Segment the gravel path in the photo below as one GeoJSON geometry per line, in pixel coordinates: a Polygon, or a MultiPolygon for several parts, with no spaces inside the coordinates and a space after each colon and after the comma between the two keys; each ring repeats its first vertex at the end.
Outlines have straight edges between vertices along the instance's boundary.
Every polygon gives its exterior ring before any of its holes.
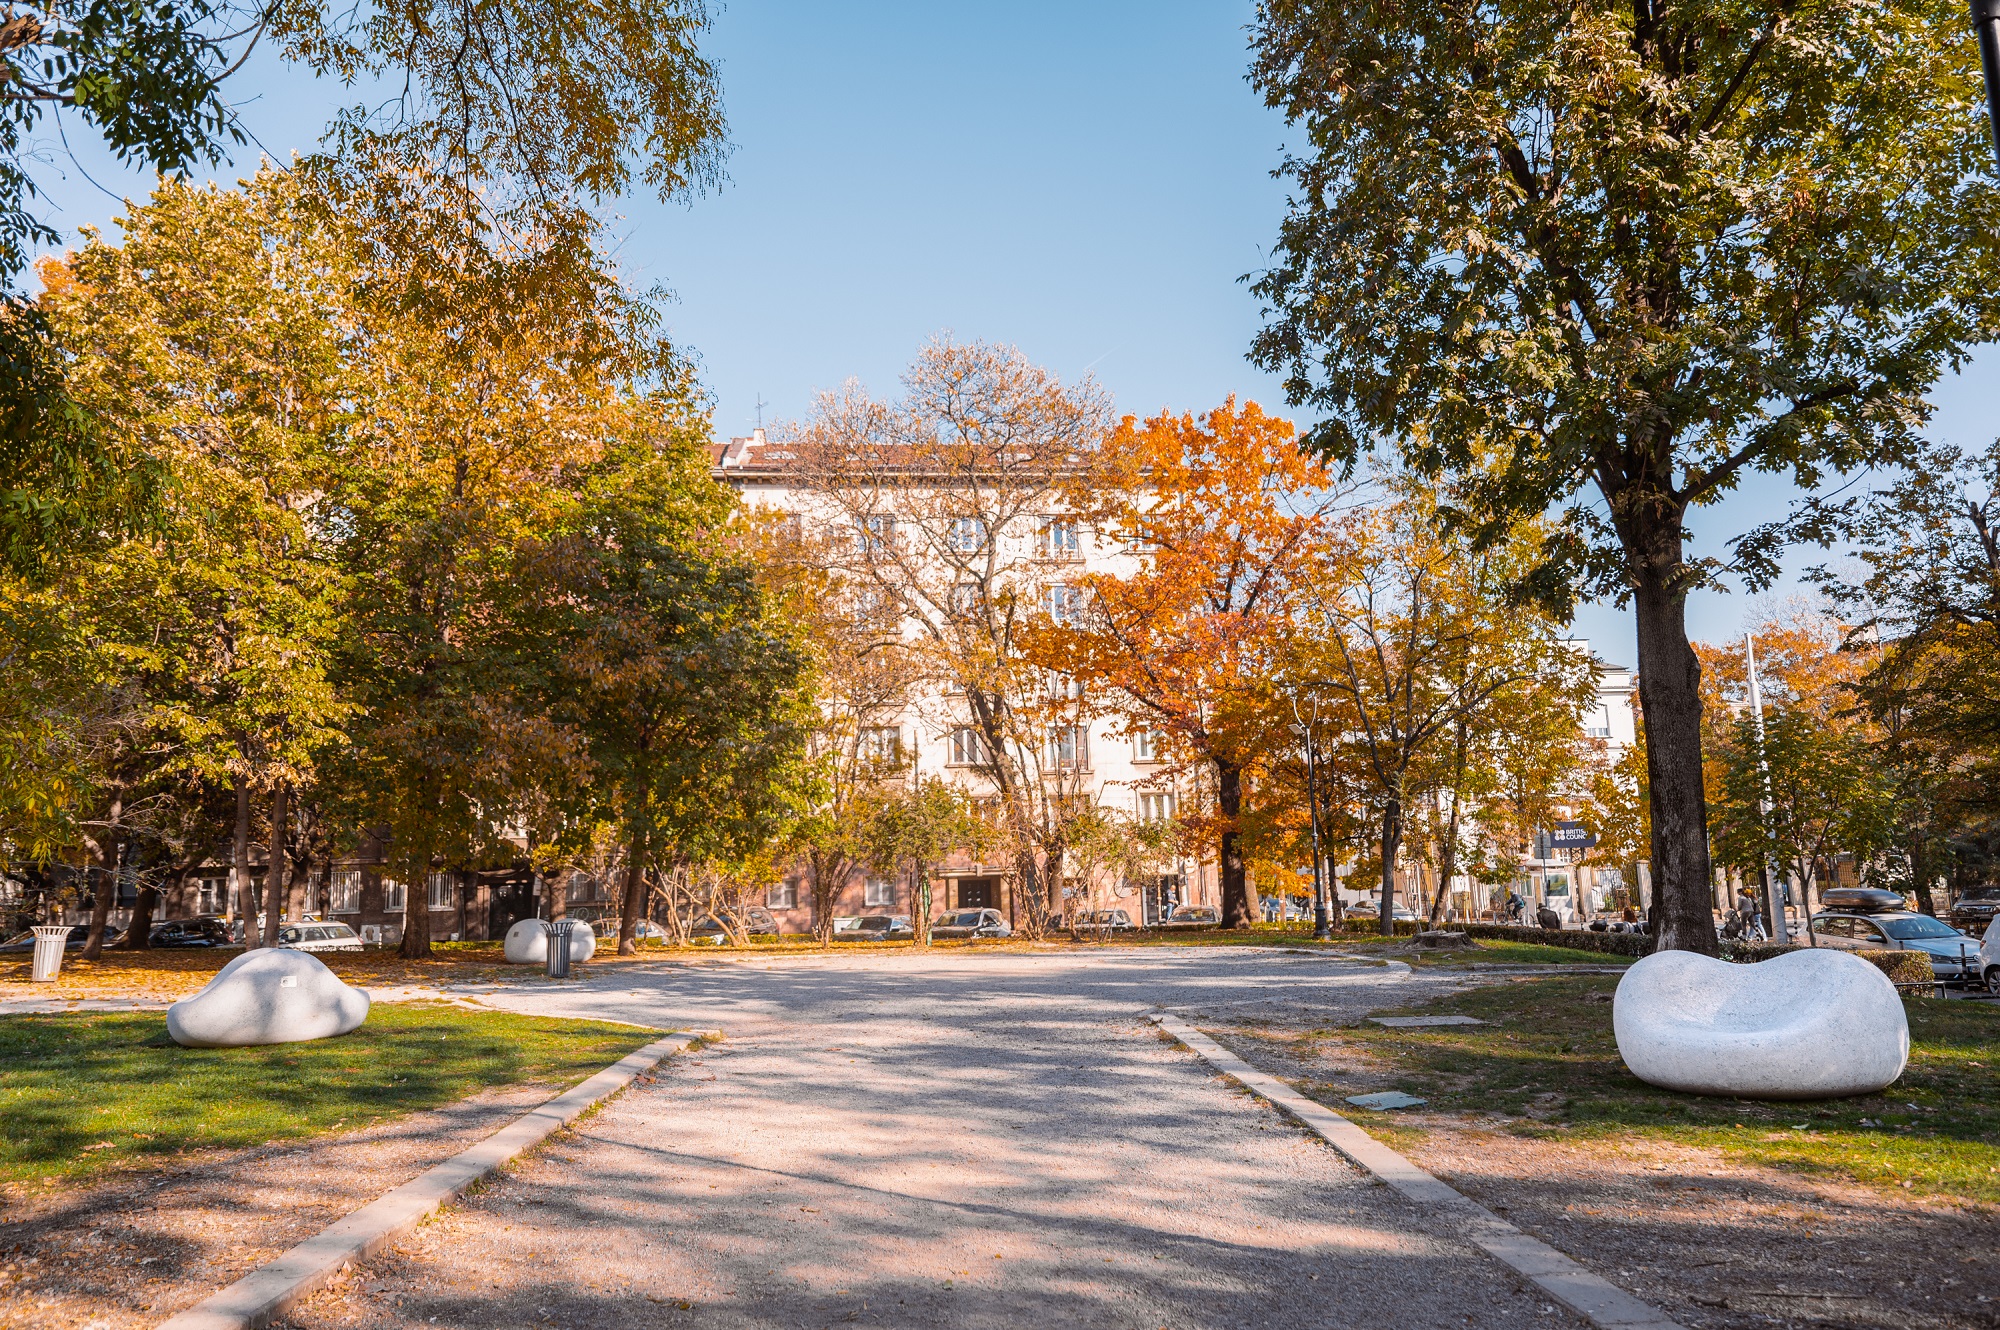
{"type": "Polygon", "coordinates": [[[1049,956],[966,952],[624,968],[563,989],[525,986],[486,993],[494,1006],[728,1031],[724,1044],[674,1063],[394,1250],[292,1313],[295,1326],[781,1326],[874,1325],[1198,1327],[1579,1325],[1492,1261],[1431,1230],[1423,1215],[1159,1037],[1138,1016],[1153,1007],[1361,1014],[1418,1000],[1452,979],[1266,951],[1153,949],[1049,956]]]}

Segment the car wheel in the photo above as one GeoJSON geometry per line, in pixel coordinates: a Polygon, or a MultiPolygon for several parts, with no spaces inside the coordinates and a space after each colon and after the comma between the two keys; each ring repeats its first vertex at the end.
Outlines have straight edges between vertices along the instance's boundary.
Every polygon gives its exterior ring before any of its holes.
{"type": "Polygon", "coordinates": [[[1986,969],[1983,976],[1985,984],[1989,992],[2000,993],[2000,966],[1991,966],[1986,969]]]}

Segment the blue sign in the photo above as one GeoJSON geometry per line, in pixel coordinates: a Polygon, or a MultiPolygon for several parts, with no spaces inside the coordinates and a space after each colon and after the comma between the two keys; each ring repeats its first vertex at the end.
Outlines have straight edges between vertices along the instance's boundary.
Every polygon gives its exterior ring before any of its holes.
{"type": "Polygon", "coordinates": [[[1583,849],[1593,847],[1599,842],[1595,834],[1588,831],[1581,823],[1573,821],[1562,821],[1557,823],[1550,837],[1550,842],[1553,847],[1559,849],[1583,849]]]}

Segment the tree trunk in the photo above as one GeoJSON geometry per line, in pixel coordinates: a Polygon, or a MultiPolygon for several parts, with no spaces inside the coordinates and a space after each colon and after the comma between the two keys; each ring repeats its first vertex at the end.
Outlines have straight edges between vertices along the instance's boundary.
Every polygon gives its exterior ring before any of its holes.
{"type": "Polygon", "coordinates": [[[1441,855],[1439,891],[1432,911],[1431,924],[1435,927],[1439,922],[1451,893],[1456,870],[1461,818],[1461,802],[1455,789],[1452,793],[1452,810],[1441,855]]]}
{"type": "Polygon", "coordinates": [[[1937,911],[1932,891],[1931,871],[1923,847],[1924,837],[1920,831],[1914,831],[1911,838],[1910,862],[1912,883],[1920,911],[1929,916],[1936,917],[1937,911]]]}
{"type": "Polygon", "coordinates": [[[1216,757],[1214,763],[1217,779],[1217,803],[1222,822],[1219,849],[1219,869],[1222,903],[1222,926],[1227,929],[1249,928],[1255,923],[1238,823],[1242,799],[1242,774],[1239,766],[1216,757]]]}
{"type": "Polygon", "coordinates": [[[124,849],[122,830],[122,794],[114,794],[111,801],[108,832],[110,843],[108,885],[101,879],[92,897],[92,909],[86,942],[81,954],[82,959],[96,961],[102,954],[109,913],[119,891],[124,849]]]}
{"type": "Polygon", "coordinates": [[[820,948],[830,947],[833,931],[833,909],[841,881],[836,875],[836,857],[843,866],[846,858],[815,850],[807,856],[812,878],[812,925],[815,938],[820,948]]]}
{"type": "Polygon", "coordinates": [[[912,921],[915,945],[927,947],[931,945],[930,920],[931,884],[929,863],[919,860],[913,865],[912,886],[912,921]]]}
{"type": "Polygon", "coordinates": [[[636,825],[630,835],[624,887],[621,893],[621,909],[617,948],[617,955],[626,956],[637,954],[636,927],[644,898],[644,865],[647,849],[647,838],[644,825],[636,825]]]}
{"type": "Polygon", "coordinates": [[[1386,937],[1394,936],[1393,912],[1395,864],[1403,833],[1401,789],[1397,787],[1389,790],[1383,806],[1381,829],[1381,894],[1378,917],[1380,935],[1386,937]]]}
{"type": "Polygon", "coordinates": [[[230,924],[243,923],[245,949],[257,947],[259,941],[249,935],[250,923],[256,916],[250,904],[254,892],[249,866],[249,838],[251,818],[251,796],[247,781],[240,777],[235,782],[236,812],[232,834],[228,892],[225,902],[225,914],[231,915],[230,924]]]}
{"type": "Polygon", "coordinates": [[[1702,760],[1700,667],[1685,630],[1685,593],[1676,584],[1682,575],[1677,518],[1672,535],[1660,541],[1671,546],[1670,555],[1641,565],[1634,594],[1641,701],[1646,726],[1652,857],[1659,950],[1680,949],[1714,956],[1719,949],[1710,905],[1711,879],[1702,760]]]}
{"type": "Polygon", "coordinates": [[[269,854],[263,900],[263,946],[274,947],[278,944],[285,900],[288,860],[286,849],[286,826],[288,814],[288,786],[281,780],[274,785],[271,798],[269,854]]]}

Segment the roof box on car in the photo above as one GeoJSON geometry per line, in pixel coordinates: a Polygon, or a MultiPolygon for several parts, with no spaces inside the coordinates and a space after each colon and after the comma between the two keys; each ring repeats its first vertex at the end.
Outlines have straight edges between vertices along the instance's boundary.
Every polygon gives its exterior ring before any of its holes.
{"type": "Polygon", "coordinates": [[[1836,888],[1824,892],[1821,899],[1822,907],[1829,910],[1865,913],[1906,910],[1908,904],[1900,894],[1888,890],[1861,888],[1836,888]]]}

